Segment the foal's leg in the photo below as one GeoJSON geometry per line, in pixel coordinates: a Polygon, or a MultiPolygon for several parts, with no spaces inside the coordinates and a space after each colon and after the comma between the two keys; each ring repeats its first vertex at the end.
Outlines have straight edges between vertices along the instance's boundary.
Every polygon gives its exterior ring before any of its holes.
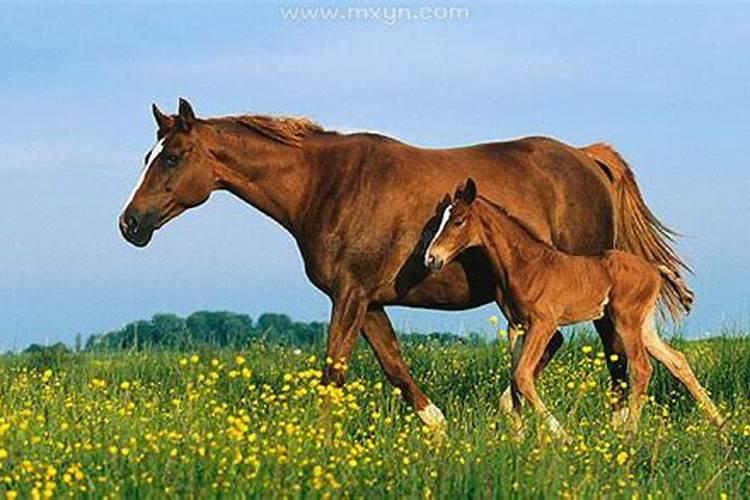
{"type": "MultiPolygon", "coordinates": [[[[543,370],[555,354],[563,344],[563,335],[557,330],[549,343],[548,343],[542,356],[534,371],[535,378],[538,378],[543,370]]],[[[500,397],[500,407],[502,412],[507,415],[513,413],[513,399],[510,384],[500,397]]],[[[514,326],[509,325],[509,334],[510,352],[513,353],[520,336],[519,333],[514,326]]]]}
{"type": "Polygon", "coordinates": [[[665,341],[660,338],[656,330],[654,322],[654,312],[652,311],[645,320],[643,327],[644,343],[649,354],[666,366],[673,376],[683,384],[697,401],[699,405],[707,414],[714,424],[720,427],[726,422],[721,415],[705,390],[699,383],[690,367],[684,354],[668,345],[665,341]]]}
{"type": "Polygon", "coordinates": [[[608,307],[603,317],[593,322],[602,342],[611,379],[611,387],[612,401],[611,405],[613,426],[620,427],[627,419],[629,410],[626,404],[628,388],[627,379],[627,359],[622,341],[618,335],[611,316],[611,311],[608,307]]]}
{"type": "MultiPolygon", "coordinates": [[[[513,391],[526,399],[537,414],[542,417],[549,430],[555,434],[563,434],[562,428],[557,420],[548,410],[536,391],[534,372],[544,353],[546,347],[556,331],[556,326],[548,322],[533,322],[524,336],[522,350],[518,359],[518,363],[513,367],[512,382],[513,391]]],[[[516,404],[516,411],[520,410],[520,406],[516,404]]]]}
{"type": "Polygon", "coordinates": [[[629,312],[625,313],[615,313],[615,321],[628,361],[628,369],[631,389],[629,405],[629,412],[627,421],[629,430],[635,432],[638,426],[642,409],[646,399],[647,388],[653,371],[651,362],[642,339],[640,317],[635,314],[629,312]]]}

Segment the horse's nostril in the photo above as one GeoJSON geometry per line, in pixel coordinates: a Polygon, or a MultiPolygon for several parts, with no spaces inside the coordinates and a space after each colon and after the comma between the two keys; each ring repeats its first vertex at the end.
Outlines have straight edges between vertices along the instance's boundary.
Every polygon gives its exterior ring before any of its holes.
{"type": "Polygon", "coordinates": [[[125,225],[127,230],[132,233],[132,232],[136,232],[138,228],[138,222],[136,218],[132,216],[128,216],[125,220],[125,225]]]}

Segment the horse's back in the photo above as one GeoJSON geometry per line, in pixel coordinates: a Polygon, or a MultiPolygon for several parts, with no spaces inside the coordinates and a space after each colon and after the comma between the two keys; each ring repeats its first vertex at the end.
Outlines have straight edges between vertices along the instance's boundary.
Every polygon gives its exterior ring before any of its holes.
{"type": "MultiPolygon", "coordinates": [[[[325,217],[311,209],[316,221],[308,227],[326,226],[323,234],[334,232],[348,252],[325,264],[326,281],[335,281],[335,275],[344,272],[363,282],[366,289],[374,289],[378,301],[414,305],[441,304],[446,307],[463,307],[480,304],[492,299],[492,283],[486,259],[463,257],[463,265],[452,266],[434,276],[425,276],[421,258],[422,247],[441,200],[469,177],[475,179],[480,193],[512,214],[537,238],[573,254],[596,254],[614,246],[614,211],[609,189],[597,175],[592,161],[572,147],[550,138],[536,137],[442,149],[423,148],[371,134],[320,138],[320,166],[340,165],[326,177],[331,181],[327,196],[317,198],[316,204],[326,205],[325,217]],[[390,252],[358,250],[350,241],[361,241],[366,234],[367,249],[390,248],[390,252]]],[[[314,251],[320,244],[313,238],[310,252],[321,259],[331,254],[314,251]]]]}

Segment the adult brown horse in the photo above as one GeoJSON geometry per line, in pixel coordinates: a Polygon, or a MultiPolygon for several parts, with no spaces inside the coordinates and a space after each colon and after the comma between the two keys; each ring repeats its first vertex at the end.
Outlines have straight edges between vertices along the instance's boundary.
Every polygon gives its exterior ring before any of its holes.
{"type": "MultiPolygon", "coordinates": [[[[685,266],[669,245],[670,231],[653,216],[642,200],[630,169],[614,150],[602,144],[579,149],[549,138],[538,137],[449,149],[421,149],[374,133],[340,134],[326,130],[308,120],[250,115],[198,119],[187,101],[180,99],[178,114],[169,116],[152,107],[158,127],[156,144],[146,157],[144,172],[118,222],[123,236],[134,245],[147,246],[154,231],[186,210],[204,203],[215,189],[228,190],[278,222],[294,236],[303,257],[308,278],[333,301],[327,348],[327,357],[340,363],[326,365],[325,381],[343,383],[345,366],[360,331],[364,334],[388,378],[429,426],[443,423],[443,414],[416,385],[401,355],[399,343],[383,307],[390,305],[461,310],[484,304],[496,299],[492,269],[481,251],[468,251],[440,272],[431,275],[422,262],[425,250],[438,225],[435,201],[470,175],[484,186],[484,195],[513,214],[539,239],[572,254],[596,254],[611,248],[625,249],[676,271],[685,266]]],[[[624,350],[609,317],[595,323],[607,351],[613,386],[620,396],[615,408],[623,408],[627,366],[624,350]]],[[[537,368],[538,373],[560,345],[563,337],[557,332],[537,368]]],[[[667,292],[661,300],[675,317],[681,313],[679,300],[667,292]]],[[[505,411],[511,408],[508,390],[500,400],[505,411]]]]}

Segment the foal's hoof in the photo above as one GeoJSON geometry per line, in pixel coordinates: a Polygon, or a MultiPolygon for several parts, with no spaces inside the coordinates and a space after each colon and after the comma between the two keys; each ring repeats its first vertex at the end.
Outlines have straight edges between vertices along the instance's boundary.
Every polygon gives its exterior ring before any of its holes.
{"type": "Polygon", "coordinates": [[[725,418],[719,414],[718,413],[712,416],[712,421],[719,431],[723,432],[727,430],[729,419],[725,418]]]}
{"type": "Polygon", "coordinates": [[[518,444],[522,443],[525,439],[525,429],[523,423],[515,421],[511,422],[509,436],[512,441],[518,444]]]}
{"type": "Polygon", "coordinates": [[[550,414],[545,417],[544,421],[545,427],[551,436],[564,442],[570,441],[570,437],[568,434],[559,422],[554,416],[550,414]]]}
{"type": "Polygon", "coordinates": [[[623,428],[629,421],[630,411],[628,407],[623,407],[618,409],[617,409],[612,412],[611,421],[612,426],[615,430],[619,430],[623,428]]]}

